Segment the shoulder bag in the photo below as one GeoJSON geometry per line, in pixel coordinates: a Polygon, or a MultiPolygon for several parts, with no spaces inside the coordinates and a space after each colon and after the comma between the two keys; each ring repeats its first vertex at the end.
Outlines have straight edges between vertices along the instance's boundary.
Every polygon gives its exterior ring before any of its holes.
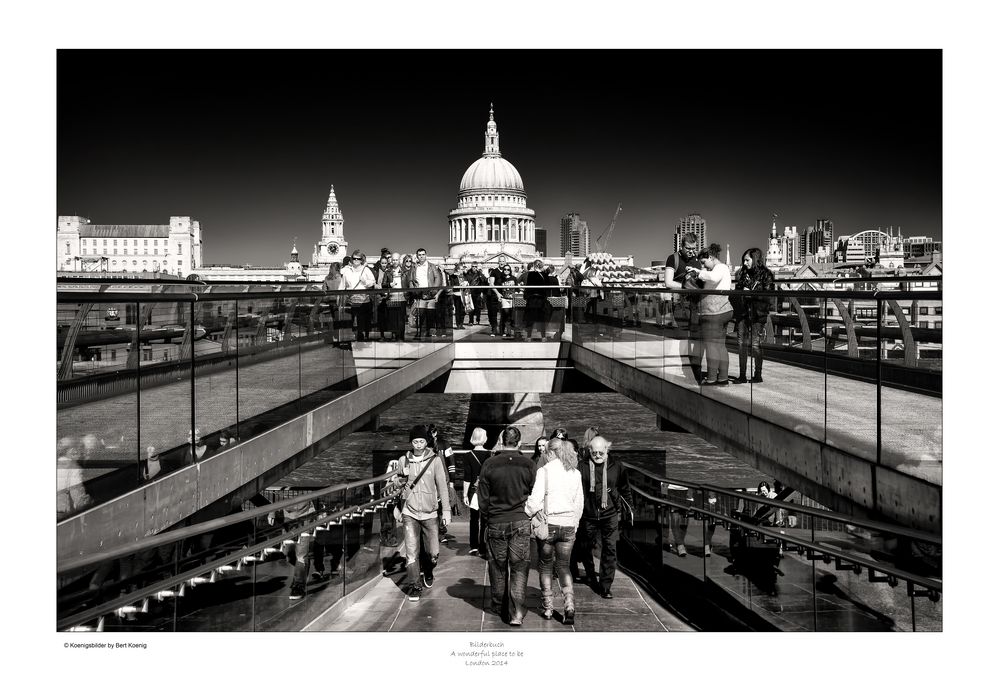
{"type": "Polygon", "coordinates": [[[408,481],[401,487],[394,500],[395,509],[394,514],[397,520],[401,520],[401,514],[403,509],[412,490],[420,479],[436,458],[436,455],[430,457],[428,461],[413,481],[408,481]]]}
{"type": "Polygon", "coordinates": [[[548,475],[545,471],[545,493],[544,497],[543,508],[532,516],[531,521],[531,532],[534,537],[541,540],[547,540],[549,535],[548,528],[548,506],[547,502],[548,494],[548,475]]]}

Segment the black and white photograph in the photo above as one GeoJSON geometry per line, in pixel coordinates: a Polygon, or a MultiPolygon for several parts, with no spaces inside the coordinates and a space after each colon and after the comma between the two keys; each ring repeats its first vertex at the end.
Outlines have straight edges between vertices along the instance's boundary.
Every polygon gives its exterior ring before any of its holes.
{"type": "MultiPolygon", "coordinates": [[[[35,321],[20,325],[32,354],[10,383],[37,385],[39,398],[19,397],[34,443],[55,441],[56,461],[34,454],[44,485],[27,498],[35,508],[55,479],[55,531],[43,538],[56,583],[32,622],[59,667],[117,673],[172,650],[208,656],[233,674],[290,672],[306,655],[362,673],[406,668],[407,647],[429,672],[510,676],[552,671],[610,673],[615,651],[652,673],[683,672],[737,673],[747,665],[835,672],[834,640],[857,642],[856,668],[892,669],[880,651],[897,650],[912,678],[933,678],[914,656],[988,624],[967,620],[991,558],[967,554],[989,540],[988,472],[969,467],[968,457],[990,458],[984,417],[991,375],[967,361],[949,368],[947,428],[944,403],[944,226],[962,285],[979,289],[980,299],[949,290],[952,358],[974,360],[988,344],[987,281],[970,283],[965,273],[987,271],[992,239],[952,209],[990,183],[976,170],[968,182],[955,151],[995,137],[968,124],[955,142],[957,48],[925,31],[910,40],[777,41],[560,41],[548,45],[536,26],[508,46],[482,7],[476,38],[387,40],[333,42],[223,39],[160,40],[173,20],[148,41],[75,39],[62,30],[39,49],[41,101],[42,173],[25,163],[16,187],[37,184],[45,203],[30,211],[31,252],[56,254],[54,280],[33,310],[55,310],[55,343],[44,356],[35,321]],[[944,433],[961,460],[949,466],[948,561],[944,570],[944,433]],[[56,362],[55,391],[37,377],[43,359],[56,362]],[[983,512],[953,508],[955,501],[984,503],[983,512]]],[[[32,286],[45,259],[33,258],[17,287],[32,286]]]]}

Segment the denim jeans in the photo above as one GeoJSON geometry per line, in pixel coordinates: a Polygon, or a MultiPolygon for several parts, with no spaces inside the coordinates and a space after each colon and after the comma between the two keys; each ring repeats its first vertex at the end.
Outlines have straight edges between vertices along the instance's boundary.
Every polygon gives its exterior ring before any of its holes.
{"type": "Polygon", "coordinates": [[[729,365],[728,352],[725,343],[725,332],[726,326],[733,316],[733,312],[729,310],[721,314],[705,315],[700,315],[700,321],[704,342],[707,365],[704,377],[708,382],[728,380],[728,369],[729,365]]]}
{"type": "Polygon", "coordinates": [[[744,319],[737,322],[736,329],[738,338],[739,358],[739,377],[746,378],[748,355],[751,349],[753,361],[753,376],[760,377],[762,370],[762,351],[761,347],[765,334],[765,324],[760,322],[752,322],[744,319]]]}
{"type": "Polygon", "coordinates": [[[552,575],[553,567],[559,578],[565,610],[574,610],[574,599],[573,582],[569,568],[569,564],[575,539],[576,528],[571,526],[561,526],[548,524],[549,537],[545,540],[535,540],[538,546],[539,562],[538,566],[543,608],[550,611],[554,605],[554,598],[552,586],[552,575]]]}
{"type": "Polygon", "coordinates": [[[428,565],[424,567],[424,572],[429,572],[432,578],[432,569],[437,563],[439,553],[438,536],[438,517],[435,516],[426,520],[418,520],[408,515],[403,514],[405,536],[407,580],[413,584],[419,584],[420,560],[419,562],[421,535],[424,549],[430,558],[428,565]]]}
{"type": "Polygon", "coordinates": [[[531,530],[530,519],[526,517],[522,520],[502,523],[488,523],[486,533],[489,555],[488,565],[491,588],[491,605],[494,612],[503,614],[504,606],[510,620],[522,621],[526,613],[525,601],[530,559],[530,546],[531,530]]]}

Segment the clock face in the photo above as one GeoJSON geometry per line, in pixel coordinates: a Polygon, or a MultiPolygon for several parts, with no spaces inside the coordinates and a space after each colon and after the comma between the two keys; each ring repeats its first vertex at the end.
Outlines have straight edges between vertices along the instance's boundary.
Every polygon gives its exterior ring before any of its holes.
{"type": "Polygon", "coordinates": [[[330,243],[327,248],[329,253],[332,255],[334,255],[338,252],[339,248],[338,244],[334,243],[330,243]]]}

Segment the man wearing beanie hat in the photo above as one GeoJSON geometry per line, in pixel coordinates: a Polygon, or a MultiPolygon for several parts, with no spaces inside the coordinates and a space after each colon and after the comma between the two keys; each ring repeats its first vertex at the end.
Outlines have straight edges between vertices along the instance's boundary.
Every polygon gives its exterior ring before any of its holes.
{"type": "MultiPolygon", "coordinates": [[[[433,569],[437,562],[439,553],[438,534],[438,500],[448,500],[448,478],[442,462],[428,446],[429,435],[424,425],[416,425],[409,432],[412,450],[399,459],[397,467],[397,483],[406,486],[407,494],[401,511],[405,537],[407,581],[407,595],[410,601],[419,601],[424,587],[431,588],[434,582],[433,569]],[[425,551],[430,557],[429,562],[425,567],[421,584],[419,559],[421,540],[425,551]]],[[[440,511],[444,526],[450,524],[450,505],[445,503],[440,511]]]]}

